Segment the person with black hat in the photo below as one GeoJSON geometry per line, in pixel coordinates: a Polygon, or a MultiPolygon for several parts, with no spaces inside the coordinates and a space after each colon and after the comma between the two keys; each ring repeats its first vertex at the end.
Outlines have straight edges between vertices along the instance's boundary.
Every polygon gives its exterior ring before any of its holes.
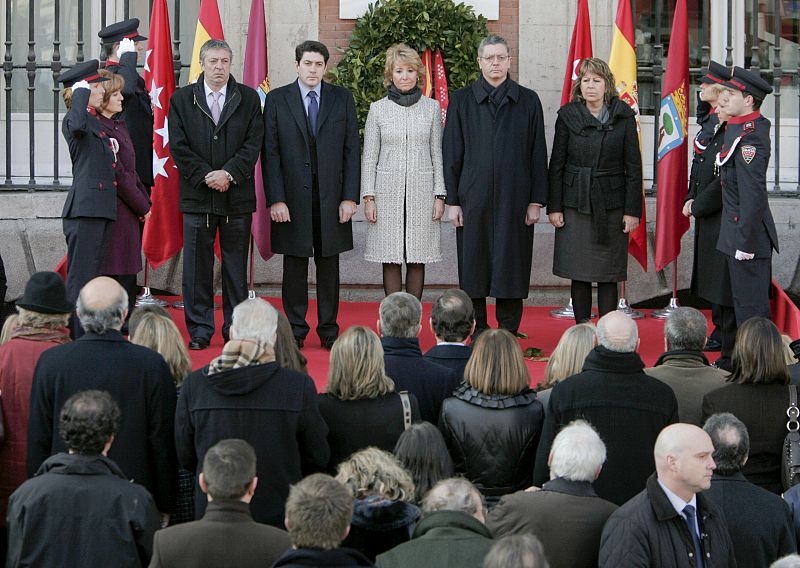
{"type": "Polygon", "coordinates": [[[120,117],[125,120],[134,147],[136,158],[136,171],[142,183],[149,191],[153,183],[152,163],[153,125],[153,116],[150,98],[143,78],[138,74],[137,67],[138,54],[144,50],[143,42],[148,38],[138,33],[139,19],[131,18],[105,27],[97,34],[102,41],[106,58],[105,67],[108,71],[122,75],[126,83],[122,91],[124,99],[120,117]]]}
{"type": "Polygon", "coordinates": [[[5,418],[5,443],[0,444],[0,558],[5,558],[6,509],[8,497],[27,479],[26,466],[26,456],[30,393],[34,370],[41,354],[50,348],[70,341],[66,326],[73,307],[67,300],[63,279],[56,272],[37,272],[31,277],[26,286],[23,298],[16,303],[19,317],[11,338],[8,342],[0,346],[0,389],[3,414],[5,418]]]}
{"type": "Polygon", "coordinates": [[[730,79],[721,84],[726,88],[719,105],[730,117],[725,133],[723,145],[715,159],[721,181],[723,208],[717,250],[726,254],[736,326],[753,317],[770,317],[769,296],[772,250],[778,251],[778,239],[768,200],[766,184],[766,176],[770,155],[770,121],[761,115],[759,109],[765,97],[772,92],[772,87],[756,73],[737,66],[733,69],[730,79]]]}
{"type": "MultiPolygon", "coordinates": [[[[98,74],[99,61],[93,59],[75,65],[59,77],[64,87],[62,95],[68,110],[62,122],[62,133],[68,144],[72,165],[73,182],[66,199],[62,214],[63,228],[67,243],[67,268],[66,289],[68,302],[74,307],[81,288],[92,279],[102,274],[102,266],[111,225],[116,220],[117,204],[115,173],[115,157],[110,139],[102,130],[95,110],[102,102],[104,90],[99,83],[108,80],[98,74]]],[[[79,337],[83,331],[77,318],[73,316],[71,326],[73,338],[79,337]]]]}

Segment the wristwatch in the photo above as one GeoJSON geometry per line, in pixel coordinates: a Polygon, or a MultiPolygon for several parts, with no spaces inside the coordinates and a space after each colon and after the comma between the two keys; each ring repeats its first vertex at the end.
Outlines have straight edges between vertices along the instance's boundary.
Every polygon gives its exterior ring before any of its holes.
{"type": "Polygon", "coordinates": [[[234,182],[234,178],[233,177],[230,173],[225,170],[222,170],[226,176],[229,182],[233,183],[234,182]]]}
{"type": "Polygon", "coordinates": [[[446,196],[444,195],[436,195],[435,198],[439,200],[445,201],[446,200],[446,196]]]}
{"type": "Polygon", "coordinates": [[[363,198],[363,202],[373,202],[375,201],[375,197],[373,196],[364,196],[363,198]]]}

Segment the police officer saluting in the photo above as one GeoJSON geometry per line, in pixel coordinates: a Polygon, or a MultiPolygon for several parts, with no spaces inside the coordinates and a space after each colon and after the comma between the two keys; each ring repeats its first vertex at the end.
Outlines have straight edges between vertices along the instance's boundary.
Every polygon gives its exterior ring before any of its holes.
{"type": "Polygon", "coordinates": [[[756,74],[740,67],[735,67],[729,80],[723,83],[726,88],[719,105],[730,117],[726,130],[723,145],[716,158],[722,188],[723,210],[717,249],[727,256],[731,290],[737,327],[751,317],[770,317],[769,298],[772,250],[778,251],[778,238],[769,206],[766,184],[766,174],[770,156],[770,123],[759,111],[764,98],[773,91],[771,86],[756,74]]]}
{"type": "Polygon", "coordinates": [[[125,120],[134,147],[136,158],[136,171],[142,183],[149,191],[153,183],[152,161],[153,125],[153,116],[150,98],[143,79],[139,75],[136,67],[139,53],[145,49],[142,42],[148,39],[138,33],[139,19],[131,18],[105,27],[98,34],[103,43],[103,47],[107,58],[105,66],[108,71],[119,74],[125,79],[125,85],[122,92],[124,98],[120,117],[125,120]]]}

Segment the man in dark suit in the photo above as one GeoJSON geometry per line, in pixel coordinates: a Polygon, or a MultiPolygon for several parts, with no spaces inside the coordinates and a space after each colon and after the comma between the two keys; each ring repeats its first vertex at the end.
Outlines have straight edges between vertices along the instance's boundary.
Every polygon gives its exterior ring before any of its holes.
{"type": "Polygon", "coordinates": [[[249,246],[252,214],[256,209],[254,170],[263,139],[260,96],[251,88],[238,83],[231,75],[232,50],[225,41],[213,39],[206,42],[200,49],[200,60],[203,71],[195,83],[176,90],[172,96],[169,117],[170,149],[180,174],[180,209],[183,214],[184,249],[183,254],[183,289],[186,325],[190,335],[189,349],[197,350],[206,349],[215,331],[213,270],[214,264],[214,242],[218,233],[222,255],[223,339],[228,342],[233,308],[247,298],[247,258],[249,246]]]}
{"type": "Polygon", "coordinates": [[[82,289],[77,302],[77,314],[86,332],[79,340],[52,348],[44,352],[37,363],[32,382],[28,439],[27,469],[29,477],[34,475],[44,461],[53,454],[68,449],[59,434],[59,414],[66,400],[77,392],[90,389],[108,392],[121,408],[122,416],[109,457],[115,461],[127,478],[149,489],[162,516],[172,509],[177,481],[177,463],[173,435],[176,391],[168,365],[158,353],[127,341],[120,332],[127,313],[128,301],[126,292],[115,280],[99,276],[82,289]]]}
{"type": "Polygon", "coordinates": [[[360,148],[357,117],[352,93],[343,88],[323,82],[329,56],[327,46],[315,41],[306,41],[295,48],[298,80],[270,92],[266,99],[264,113],[265,135],[261,161],[267,201],[271,208],[272,251],[284,255],[282,290],[283,306],[298,345],[302,347],[310,328],[305,319],[308,307],[308,259],[313,256],[316,267],[318,335],[324,348],[330,349],[339,333],[337,320],[339,300],[339,254],[353,248],[351,218],[355,214],[360,190],[360,148]]]}
{"type": "Polygon", "coordinates": [[[741,471],[749,456],[750,446],[747,427],[731,413],[719,413],[709,417],[703,428],[710,437],[714,447],[713,458],[716,465],[710,488],[703,493],[722,510],[726,520],[738,566],[744,567],[767,566],[782,556],[796,552],[797,544],[789,505],[780,497],[748,481],[741,471]]]}
{"type": "Polygon", "coordinates": [[[381,302],[377,326],[383,348],[386,374],[394,381],[396,391],[407,391],[415,395],[419,404],[421,419],[437,425],[443,399],[450,397],[460,383],[460,379],[454,370],[425,359],[420,349],[418,337],[421,327],[422,306],[416,296],[403,292],[396,292],[388,296],[381,302]]]}
{"type": "Polygon", "coordinates": [[[426,352],[424,356],[427,360],[452,369],[458,374],[459,378],[463,378],[464,369],[473,349],[466,345],[466,341],[473,333],[476,325],[474,310],[471,299],[465,292],[459,289],[452,289],[444,292],[435,302],[432,308],[430,326],[437,340],[437,345],[426,352]]]}
{"type": "Polygon", "coordinates": [[[206,568],[221,568],[231,566],[260,568],[273,565],[278,558],[293,545],[286,531],[254,522],[250,512],[249,504],[254,494],[258,480],[256,476],[256,455],[253,447],[241,439],[227,439],[219,442],[209,449],[203,461],[203,470],[199,475],[200,488],[208,496],[208,506],[202,520],[177,525],[156,533],[150,568],[175,568],[187,566],[202,566],[206,568]]]}
{"type": "Polygon", "coordinates": [[[124,119],[134,146],[136,161],[136,171],[143,185],[149,190],[153,183],[152,161],[153,149],[153,115],[150,97],[144,81],[137,71],[138,54],[145,50],[143,42],[148,38],[138,33],[139,19],[132,18],[105,26],[98,34],[102,42],[106,57],[105,67],[108,71],[119,74],[124,78],[122,111],[120,117],[124,119]]]}
{"type": "Polygon", "coordinates": [[[727,125],[723,145],[716,158],[722,189],[723,208],[717,249],[727,257],[734,313],[737,327],[752,316],[770,318],[769,296],[772,250],[778,251],[778,239],[768,201],[766,177],[770,156],[770,121],[761,115],[759,110],[764,99],[773,88],[757,74],[736,66],[729,80],[722,84],[726,87],[718,105],[730,118],[727,125]]]}

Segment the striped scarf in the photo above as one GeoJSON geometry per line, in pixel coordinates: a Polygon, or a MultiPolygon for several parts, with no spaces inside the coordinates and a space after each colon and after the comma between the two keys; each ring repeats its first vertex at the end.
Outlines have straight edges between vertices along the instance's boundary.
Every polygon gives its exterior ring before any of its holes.
{"type": "Polygon", "coordinates": [[[260,342],[246,339],[232,339],[226,343],[221,354],[209,363],[208,371],[208,375],[239,368],[253,365],[257,365],[275,361],[275,356],[273,348],[260,342]]]}

